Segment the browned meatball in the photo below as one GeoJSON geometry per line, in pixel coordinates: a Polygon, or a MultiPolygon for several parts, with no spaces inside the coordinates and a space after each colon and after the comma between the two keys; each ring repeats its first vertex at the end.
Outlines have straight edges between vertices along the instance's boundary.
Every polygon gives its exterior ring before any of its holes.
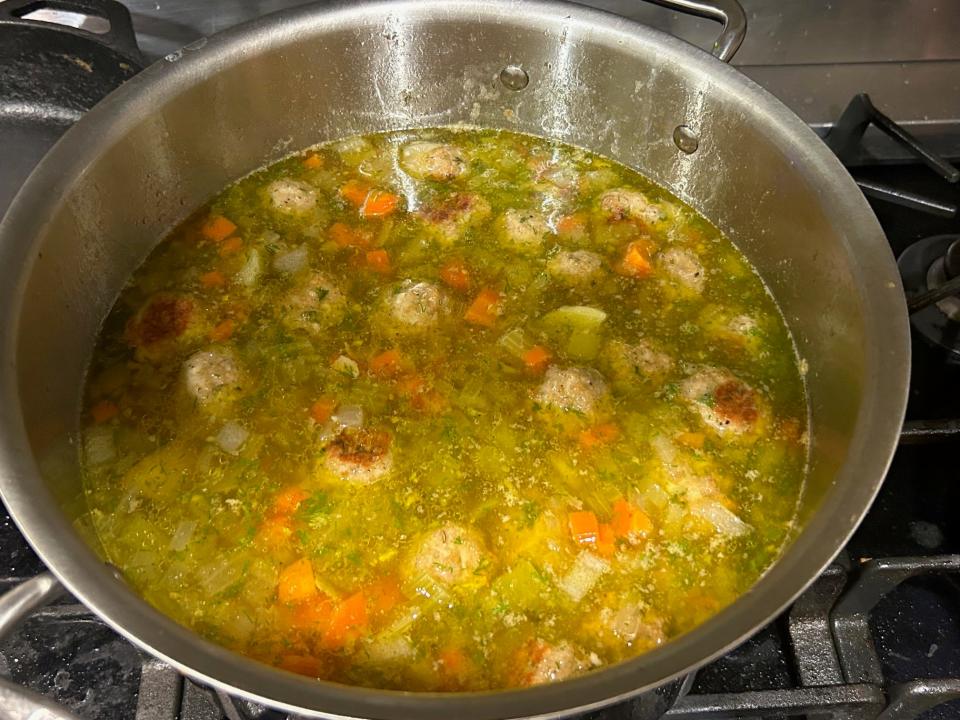
{"type": "Polygon", "coordinates": [[[392,468],[391,435],[386,431],[363,428],[346,428],[327,446],[324,458],[324,467],[343,481],[361,485],[371,484],[386,476],[392,468]]]}
{"type": "Polygon", "coordinates": [[[178,349],[184,344],[203,334],[203,315],[195,300],[191,296],[169,293],[158,293],[150,297],[126,325],[126,340],[134,348],[141,359],[158,359],[178,349]]]}
{"type": "Polygon", "coordinates": [[[721,432],[746,433],[754,430],[760,417],[760,413],[755,390],[728,371],[715,368],[702,368],[692,373],[683,383],[681,389],[683,395],[694,410],[700,414],[705,423],[721,432]]]}

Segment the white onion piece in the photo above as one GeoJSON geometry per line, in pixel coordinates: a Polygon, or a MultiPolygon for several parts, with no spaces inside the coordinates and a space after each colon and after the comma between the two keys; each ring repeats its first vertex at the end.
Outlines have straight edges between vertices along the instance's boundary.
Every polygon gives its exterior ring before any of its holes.
{"type": "Polygon", "coordinates": [[[238,454],[240,449],[249,437],[249,432],[239,424],[231,421],[226,423],[221,429],[216,438],[218,444],[223,451],[233,455],[238,454]]]}
{"type": "Polygon", "coordinates": [[[226,556],[217,560],[209,566],[202,572],[200,582],[204,589],[211,595],[218,594],[241,578],[244,568],[244,562],[242,557],[236,556],[226,556]]]}
{"type": "Polygon", "coordinates": [[[318,428],[318,441],[324,444],[333,439],[338,435],[341,429],[331,418],[318,428]]]}
{"type": "Polygon", "coordinates": [[[344,428],[358,428],[363,425],[364,415],[362,407],[358,405],[347,405],[338,408],[332,419],[335,423],[344,428]]]}
{"type": "Polygon", "coordinates": [[[112,428],[105,426],[96,426],[88,430],[84,437],[84,450],[87,462],[92,465],[96,465],[111,461],[116,457],[116,451],[112,428]]]}
{"type": "Polygon", "coordinates": [[[193,535],[195,529],[197,525],[197,521],[193,520],[185,520],[180,522],[173,534],[169,546],[170,550],[177,552],[182,551],[189,543],[193,535]]]}
{"type": "Polygon", "coordinates": [[[273,262],[273,268],[279,272],[290,273],[294,273],[300,270],[306,265],[308,252],[306,247],[302,245],[286,253],[277,256],[273,262]]]}
{"type": "Polygon", "coordinates": [[[589,552],[584,551],[578,555],[571,569],[558,583],[560,588],[575,602],[579,602],[594,586],[603,574],[607,572],[610,568],[609,564],[604,560],[589,552]]]}
{"type": "Polygon", "coordinates": [[[359,377],[360,373],[359,367],[357,363],[346,355],[341,355],[336,358],[332,364],[332,368],[339,373],[348,377],[355,379],[359,377]]]}
{"type": "Polygon", "coordinates": [[[262,270],[262,266],[260,252],[254,248],[249,251],[245,264],[237,273],[235,277],[240,284],[247,287],[253,286],[258,280],[262,270]]]}
{"type": "Polygon", "coordinates": [[[750,531],[751,527],[718,501],[714,499],[706,498],[698,501],[690,506],[691,512],[709,522],[721,534],[732,537],[740,536],[750,531]]]}

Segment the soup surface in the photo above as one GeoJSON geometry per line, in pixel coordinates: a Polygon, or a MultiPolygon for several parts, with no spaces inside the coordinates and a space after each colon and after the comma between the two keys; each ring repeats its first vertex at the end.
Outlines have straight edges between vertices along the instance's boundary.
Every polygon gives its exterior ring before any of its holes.
{"type": "Polygon", "coordinates": [[[229,187],[161,243],[132,278],[106,322],[88,375],[82,456],[91,519],[110,560],[155,607],[202,635],[248,656],[309,676],[383,688],[454,691],[521,686],[557,681],[643,653],[696,626],[742,594],[773,561],[790,535],[806,468],[806,405],[802,377],[790,335],[763,283],[733,245],[694,211],[633,171],[591,153],[537,138],[494,131],[440,129],[356,137],[292,156],[229,187]]]}

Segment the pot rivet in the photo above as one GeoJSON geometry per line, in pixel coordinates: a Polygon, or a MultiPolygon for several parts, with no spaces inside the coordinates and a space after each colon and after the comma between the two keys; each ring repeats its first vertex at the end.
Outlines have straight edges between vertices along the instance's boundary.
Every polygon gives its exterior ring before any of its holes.
{"type": "Polygon", "coordinates": [[[699,137],[693,129],[686,125],[678,125],[673,132],[673,140],[677,147],[683,152],[687,154],[692,154],[698,149],[699,143],[699,137]]]}
{"type": "Polygon", "coordinates": [[[529,76],[525,70],[517,65],[508,65],[502,69],[499,75],[499,79],[504,86],[511,90],[518,91],[523,89],[529,84],[529,76]]]}

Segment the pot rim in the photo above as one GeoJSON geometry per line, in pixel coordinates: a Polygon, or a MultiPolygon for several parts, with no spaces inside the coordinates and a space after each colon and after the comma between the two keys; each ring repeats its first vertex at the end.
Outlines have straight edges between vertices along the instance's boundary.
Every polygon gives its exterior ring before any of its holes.
{"type": "Polygon", "coordinates": [[[710,77],[718,91],[736,95],[810,172],[825,179],[819,194],[831,217],[844,217],[850,224],[846,249],[861,261],[859,281],[866,337],[874,347],[865,365],[863,399],[845,463],[817,511],[776,563],[742,597],[698,627],[645,655],[561,683],[524,689],[463,693],[416,693],[355,687],[303,678],[256,662],[207,641],[153,609],[113,574],[83,542],[63,543],[74,532],[39,475],[19,409],[16,361],[20,308],[35,254],[34,242],[43,232],[51,207],[97,157],[143,118],[197,81],[246,58],[250,51],[276,48],[325,29],[384,17],[469,18],[479,22],[499,22],[522,9],[513,0],[408,0],[382,1],[350,6],[309,5],[269,15],[196,42],[158,62],[121,86],[74,125],[44,158],[21,189],[0,226],[0,330],[0,354],[6,365],[0,386],[0,495],[29,543],[67,588],[122,636],[196,680],[238,696],[294,712],[331,717],[360,717],[418,720],[548,717],[591,710],[633,697],[691,671],[736,646],[777,615],[825,569],[853,533],[878,492],[893,455],[905,411],[909,373],[909,327],[903,290],[894,260],[876,217],[847,172],[811,129],[778,100],[736,70],[679,39],[611,13],[555,0],[522,2],[524,19],[541,18],[546,26],[585,27],[622,41],[622,47],[652,44],[665,60],[689,65],[710,77]]]}

